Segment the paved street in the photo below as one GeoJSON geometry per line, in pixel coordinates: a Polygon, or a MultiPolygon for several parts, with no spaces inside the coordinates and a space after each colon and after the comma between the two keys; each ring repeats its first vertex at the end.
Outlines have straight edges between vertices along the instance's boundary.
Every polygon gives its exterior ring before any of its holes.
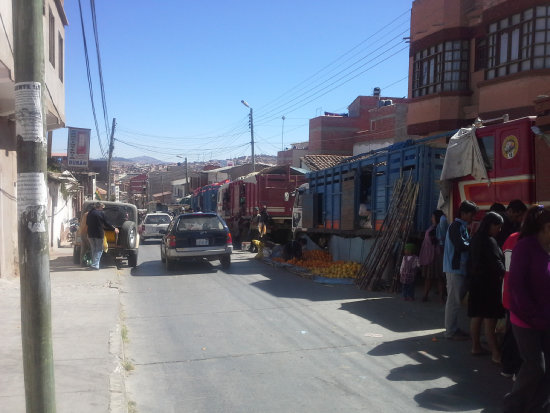
{"type": "Polygon", "coordinates": [[[251,254],[238,252],[234,254],[231,269],[224,273],[217,262],[184,264],[167,273],[160,261],[158,241],[151,241],[140,247],[140,265],[135,269],[123,268],[121,297],[123,316],[129,339],[125,346],[125,355],[136,367],[126,378],[127,398],[136,404],[137,412],[319,412],[378,411],[382,412],[411,411],[497,411],[502,395],[511,387],[511,380],[500,377],[498,368],[489,359],[469,356],[469,342],[453,342],[440,338],[444,307],[438,303],[404,302],[394,295],[359,291],[354,285],[328,285],[318,284],[251,259],[251,254]]]}

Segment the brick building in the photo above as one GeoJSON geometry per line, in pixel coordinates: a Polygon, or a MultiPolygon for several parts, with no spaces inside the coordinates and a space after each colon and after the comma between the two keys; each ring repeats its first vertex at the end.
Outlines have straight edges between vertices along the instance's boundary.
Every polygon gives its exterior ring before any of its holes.
{"type": "Polygon", "coordinates": [[[406,99],[374,96],[359,96],[349,105],[347,114],[343,116],[329,114],[311,119],[309,127],[309,153],[349,155],[353,154],[354,143],[366,140],[364,132],[370,130],[371,124],[372,109],[378,109],[381,101],[387,101],[393,104],[406,102],[406,99]]]}
{"type": "Polygon", "coordinates": [[[541,0],[415,0],[412,5],[410,40],[408,134],[425,135],[451,130],[471,123],[478,116],[484,119],[499,117],[506,113],[512,119],[534,114],[534,101],[538,95],[550,94],[550,2],[541,0]]]}

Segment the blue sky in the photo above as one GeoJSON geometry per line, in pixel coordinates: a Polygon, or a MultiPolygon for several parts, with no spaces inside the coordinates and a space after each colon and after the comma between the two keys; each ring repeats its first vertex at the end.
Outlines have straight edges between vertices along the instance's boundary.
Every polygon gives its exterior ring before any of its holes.
{"type": "MultiPolygon", "coordinates": [[[[229,158],[250,154],[250,132],[248,128],[248,109],[240,103],[244,98],[254,110],[255,153],[275,154],[283,146],[308,140],[308,120],[324,112],[345,112],[349,104],[359,95],[370,95],[375,86],[381,87],[383,96],[407,96],[408,48],[402,38],[408,36],[412,0],[395,0],[390,3],[358,0],[339,3],[324,0],[310,1],[282,0],[275,2],[245,0],[197,2],[185,0],[141,1],[99,1],[95,3],[109,128],[113,117],[117,119],[114,156],[130,157],[146,155],[167,161],[181,160],[176,156],[187,156],[190,161],[229,158]]],[[[64,2],[67,17],[65,61],[66,124],[70,126],[92,129],[91,154],[93,158],[102,157],[93,118],[87,81],[78,0],[64,2]]],[[[102,106],[89,0],[82,0],[84,19],[100,137],[106,149],[107,135],[102,106]]],[[[54,131],[53,152],[66,152],[67,129],[54,131]]]]}

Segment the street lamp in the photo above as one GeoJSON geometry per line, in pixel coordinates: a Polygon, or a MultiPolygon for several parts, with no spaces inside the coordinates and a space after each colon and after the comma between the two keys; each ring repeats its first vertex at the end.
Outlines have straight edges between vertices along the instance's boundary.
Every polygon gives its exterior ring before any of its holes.
{"type": "Polygon", "coordinates": [[[253,110],[246,101],[242,100],[241,99],[241,103],[245,106],[250,109],[249,120],[250,127],[251,133],[251,156],[252,160],[253,172],[255,172],[255,163],[254,144],[254,140],[253,119],[253,110]]]}
{"type": "Polygon", "coordinates": [[[281,142],[281,151],[285,150],[284,149],[284,124],[285,118],[284,114],[281,119],[282,119],[282,125],[281,142]]]}

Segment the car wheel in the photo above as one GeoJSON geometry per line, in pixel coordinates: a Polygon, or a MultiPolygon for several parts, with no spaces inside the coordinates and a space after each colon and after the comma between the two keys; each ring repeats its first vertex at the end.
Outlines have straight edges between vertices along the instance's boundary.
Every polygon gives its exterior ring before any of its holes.
{"type": "Polygon", "coordinates": [[[133,250],[128,252],[128,266],[134,268],[137,266],[138,256],[138,252],[133,250]]]}
{"type": "Polygon", "coordinates": [[[80,255],[81,253],[80,246],[75,246],[73,249],[73,263],[76,264],[80,264],[80,255]]]}
{"type": "Polygon", "coordinates": [[[228,254],[220,258],[221,267],[224,269],[228,269],[230,267],[231,261],[231,256],[228,254]]]}
{"type": "Polygon", "coordinates": [[[162,251],[162,247],[161,249],[161,254],[160,252],[161,257],[161,261],[163,264],[166,260],[166,259],[162,251]]]}
{"type": "Polygon", "coordinates": [[[132,249],[136,247],[137,241],[137,233],[135,223],[131,221],[127,221],[123,223],[120,233],[123,248],[132,249]]]}

